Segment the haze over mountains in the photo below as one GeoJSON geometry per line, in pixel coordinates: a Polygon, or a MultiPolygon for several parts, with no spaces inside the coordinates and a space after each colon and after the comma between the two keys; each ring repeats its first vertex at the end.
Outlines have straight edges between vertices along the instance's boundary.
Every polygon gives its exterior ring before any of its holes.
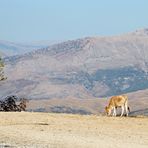
{"type": "Polygon", "coordinates": [[[128,33],[123,35],[107,37],[88,37],[80,39],[68,41],[52,45],[44,48],[20,55],[16,56],[6,57],[5,60],[6,65],[5,72],[8,78],[7,80],[1,83],[0,88],[0,92],[1,98],[9,94],[16,94],[20,96],[25,96],[31,99],[39,100],[42,99],[51,99],[56,98],[60,99],[69,98],[86,99],[90,98],[103,97],[147,89],[148,87],[148,29],[142,29],[134,32],[128,33]]]}
{"type": "Polygon", "coordinates": [[[0,40],[0,55],[2,55],[4,57],[9,56],[20,55],[25,53],[30,52],[34,50],[36,50],[42,48],[48,47],[48,46],[57,42],[58,41],[39,41],[29,42],[19,43],[7,41],[4,41],[0,40]]]}

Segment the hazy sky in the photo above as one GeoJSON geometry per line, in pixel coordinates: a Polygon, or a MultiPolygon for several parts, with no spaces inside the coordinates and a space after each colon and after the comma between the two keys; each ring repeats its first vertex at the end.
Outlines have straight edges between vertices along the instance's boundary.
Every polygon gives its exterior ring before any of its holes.
{"type": "Polygon", "coordinates": [[[148,27],[148,0],[0,0],[0,40],[19,41],[17,42],[27,41],[50,40],[63,40],[79,38],[87,36],[108,35],[120,34],[126,32],[133,31],[139,28],[144,28],[148,27]]]}

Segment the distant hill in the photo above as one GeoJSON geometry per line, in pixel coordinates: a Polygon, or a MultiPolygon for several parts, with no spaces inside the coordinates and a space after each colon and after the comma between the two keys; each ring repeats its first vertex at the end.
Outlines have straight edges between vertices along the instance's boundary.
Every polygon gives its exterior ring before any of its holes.
{"type": "MultiPolygon", "coordinates": [[[[28,105],[27,106],[27,111],[46,112],[66,113],[81,114],[98,114],[105,115],[105,107],[109,102],[110,97],[100,98],[92,98],[86,97],[85,99],[81,99],[72,97],[69,97],[65,98],[61,98],[63,99],[58,98],[50,99],[46,99],[30,100],[28,105]]],[[[142,90],[126,94],[128,96],[129,102],[130,112],[129,116],[141,115],[145,115],[148,116],[148,89],[144,90],[142,90]]],[[[121,109],[118,108],[118,114],[122,113],[121,112],[121,109]]]]}
{"type": "Polygon", "coordinates": [[[1,96],[12,94],[24,95],[32,99],[40,99],[63,98],[72,97],[80,99],[92,98],[99,97],[103,97],[147,89],[148,87],[148,29],[143,29],[133,32],[122,35],[107,37],[88,37],[80,39],[67,41],[57,44],[52,45],[48,47],[33,51],[22,55],[9,57],[5,58],[6,67],[5,72],[8,78],[7,80],[0,85],[0,92],[1,96]]]}
{"type": "Polygon", "coordinates": [[[5,53],[4,54],[1,50],[0,52],[0,56],[1,58],[6,56],[5,53]]]}
{"type": "Polygon", "coordinates": [[[24,43],[17,43],[13,42],[5,41],[0,40],[0,53],[4,53],[2,55],[3,57],[10,56],[18,55],[33,51],[34,50],[46,47],[56,42],[57,41],[39,41],[27,43],[28,42],[24,43]]]}

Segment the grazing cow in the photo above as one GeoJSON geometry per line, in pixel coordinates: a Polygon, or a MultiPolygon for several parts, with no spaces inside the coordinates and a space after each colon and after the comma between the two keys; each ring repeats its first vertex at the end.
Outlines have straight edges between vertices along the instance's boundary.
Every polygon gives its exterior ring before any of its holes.
{"type": "Polygon", "coordinates": [[[110,99],[109,104],[109,105],[105,107],[105,110],[108,116],[109,115],[110,116],[113,109],[113,116],[116,116],[116,111],[117,107],[121,107],[122,110],[121,115],[122,117],[124,113],[124,108],[126,112],[126,116],[128,116],[128,111],[130,111],[129,107],[128,106],[128,97],[125,95],[121,95],[119,96],[114,96],[110,99]]]}

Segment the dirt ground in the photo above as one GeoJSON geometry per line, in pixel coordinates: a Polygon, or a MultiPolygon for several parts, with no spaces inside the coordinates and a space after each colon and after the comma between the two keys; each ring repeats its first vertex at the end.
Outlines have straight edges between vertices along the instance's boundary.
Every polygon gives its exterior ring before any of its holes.
{"type": "Polygon", "coordinates": [[[27,148],[25,147],[34,148],[94,148],[148,148],[148,117],[110,117],[90,115],[79,115],[57,114],[45,113],[23,112],[17,112],[19,113],[9,112],[5,113],[0,111],[0,148],[7,147],[17,147],[27,148]]]}

